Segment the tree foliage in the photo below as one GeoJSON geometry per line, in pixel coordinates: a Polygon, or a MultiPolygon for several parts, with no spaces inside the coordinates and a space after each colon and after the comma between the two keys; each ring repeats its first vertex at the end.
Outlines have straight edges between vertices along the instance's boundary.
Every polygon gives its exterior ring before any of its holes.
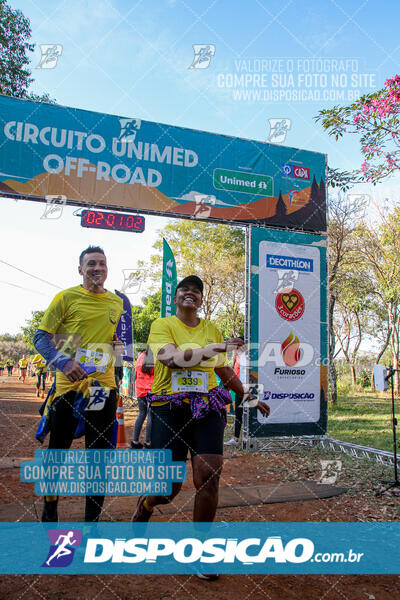
{"type": "Polygon", "coordinates": [[[48,94],[39,95],[27,92],[29,87],[33,81],[30,70],[28,66],[30,62],[30,55],[34,50],[35,45],[30,42],[31,34],[30,20],[23,15],[20,10],[11,8],[5,0],[0,0],[0,93],[6,95],[21,98],[26,98],[38,101],[53,103],[55,101],[50,98],[48,94]]]}
{"type": "Polygon", "coordinates": [[[346,195],[340,193],[335,197],[329,197],[328,209],[328,239],[329,243],[328,250],[329,272],[328,322],[329,344],[328,348],[329,358],[329,391],[331,404],[335,404],[337,400],[337,379],[334,359],[337,353],[337,343],[334,325],[334,319],[336,304],[347,282],[348,276],[354,264],[354,245],[352,241],[352,233],[358,222],[363,216],[365,208],[362,200],[351,203],[346,195]]]}
{"type": "Polygon", "coordinates": [[[245,289],[244,285],[245,265],[245,235],[242,228],[197,221],[180,220],[166,226],[163,230],[159,232],[157,240],[153,247],[160,252],[151,257],[151,266],[141,263],[142,272],[148,274],[153,283],[154,289],[159,289],[161,285],[162,267],[162,239],[165,238],[173,251],[177,265],[178,280],[190,274],[196,274],[204,281],[203,307],[202,312],[205,319],[212,318],[223,330],[226,336],[243,334],[245,289]]]}
{"type": "Polygon", "coordinates": [[[15,361],[22,357],[23,354],[27,355],[29,354],[29,350],[22,337],[19,333],[15,336],[10,336],[7,334],[0,336],[0,359],[4,360],[11,359],[15,361]],[[3,340],[3,337],[12,337],[12,339],[3,340]]]}
{"type": "Polygon", "coordinates": [[[330,109],[322,109],[314,119],[321,122],[324,129],[337,140],[347,134],[356,134],[360,140],[360,148],[364,161],[358,170],[351,172],[331,170],[328,182],[331,186],[337,185],[346,190],[350,185],[363,181],[375,183],[397,172],[400,167],[400,77],[397,75],[386,80],[384,88],[374,93],[364,95],[357,101],[347,106],[336,106],[330,109]]]}
{"type": "Polygon", "coordinates": [[[27,320],[25,326],[22,326],[23,339],[28,348],[35,353],[35,349],[33,343],[33,339],[36,332],[39,327],[40,322],[44,314],[44,311],[32,311],[32,315],[30,319],[27,320]]]}
{"type": "MultiPolygon", "coordinates": [[[[358,239],[358,250],[363,262],[364,277],[368,280],[371,291],[381,307],[385,310],[389,331],[389,338],[393,365],[395,369],[399,369],[400,359],[400,265],[399,261],[400,251],[400,207],[396,207],[392,213],[384,217],[379,227],[369,227],[365,224],[359,226],[357,231],[358,239]]],[[[398,372],[395,376],[395,388],[398,395],[400,389],[398,372]]]]}
{"type": "Polygon", "coordinates": [[[159,291],[142,299],[142,305],[138,305],[132,306],[133,332],[134,338],[134,342],[136,349],[143,350],[147,342],[150,330],[151,323],[156,319],[160,317],[161,301],[161,292],[159,291]]]}

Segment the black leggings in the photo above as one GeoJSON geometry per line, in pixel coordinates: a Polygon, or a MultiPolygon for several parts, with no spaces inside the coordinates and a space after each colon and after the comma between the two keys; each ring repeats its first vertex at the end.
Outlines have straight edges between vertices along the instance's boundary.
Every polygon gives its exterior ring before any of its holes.
{"type": "Polygon", "coordinates": [[[38,391],[40,388],[40,386],[43,391],[45,390],[45,386],[46,372],[41,372],[36,374],[36,387],[38,391]]]}
{"type": "MultiPolygon", "coordinates": [[[[78,422],[73,415],[73,408],[76,395],[76,391],[71,391],[54,399],[50,415],[50,432],[49,449],[70,449],[78,422]]],[[[117,397],[116,390],[111,390],[103,408],[98,411],[85,411],[85,449],[109,449],[114,425],[117,403],[117,397]]],[[[86,496],[85,517],[86,522],[98,521],[104,501],[104,496],[86,496]]]]}

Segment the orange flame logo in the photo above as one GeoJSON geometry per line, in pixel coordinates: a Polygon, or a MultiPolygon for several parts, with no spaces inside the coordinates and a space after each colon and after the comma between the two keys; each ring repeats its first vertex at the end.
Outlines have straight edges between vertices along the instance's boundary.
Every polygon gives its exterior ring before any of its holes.
{"type": "Polygon", "coordinates": [[[292,332],[290,332],[288,337],[282,342],[281,347],[281,352],[284,363],[288,366],[295,366],[299,361],[301,356],[300,343],[298,337],[294,336],[292,332]]]}

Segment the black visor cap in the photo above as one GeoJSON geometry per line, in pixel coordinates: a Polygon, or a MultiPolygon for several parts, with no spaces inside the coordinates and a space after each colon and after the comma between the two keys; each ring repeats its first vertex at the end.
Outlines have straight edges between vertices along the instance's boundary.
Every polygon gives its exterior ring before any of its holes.
{"type": "Polygon", "coordinates": [[[178,284],[175,291],[175,295],[178,288],[179,288],[184,286],[188,284],[191,284],[197,287],[200,291],[203,296],[203,290],[204,288],[202,280],[197,276],[193,275],[190,275],[181,280],[178,284]]]}

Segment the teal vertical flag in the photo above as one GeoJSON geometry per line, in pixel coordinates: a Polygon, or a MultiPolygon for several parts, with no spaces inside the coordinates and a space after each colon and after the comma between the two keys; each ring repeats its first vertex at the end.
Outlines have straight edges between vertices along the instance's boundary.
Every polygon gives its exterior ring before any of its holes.
{"type": "Polygon", "coordinates": [[[168,243],[163,238],[163,266],[162,279],[161,302],[161,317],[174,316],[176,311],[173,298],[177,282],[177,276],[175,259],[172,251],[168,243]]]}

